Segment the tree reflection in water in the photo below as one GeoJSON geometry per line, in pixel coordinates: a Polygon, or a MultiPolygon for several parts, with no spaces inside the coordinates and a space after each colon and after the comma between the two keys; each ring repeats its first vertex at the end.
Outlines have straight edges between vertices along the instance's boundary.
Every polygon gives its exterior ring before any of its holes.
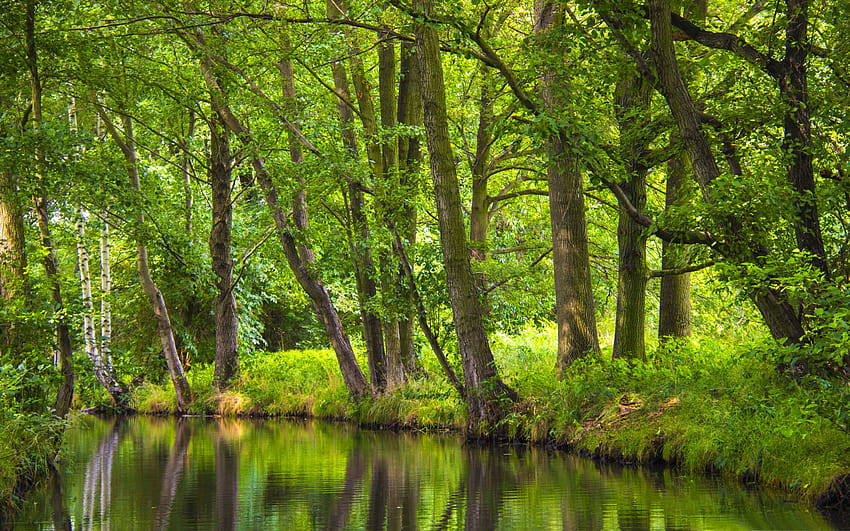
{"type": "Polygon", "coordinates": [[[215,460],[215,499],[216,515],[215,528],[220,531],[236,530],[238,526],[239,504],[240,448],[239,440],[242,434],[242,423],[237,420],[222,420],[217,423],[218,427],[215,436],[214,448],[215,460]]]}
{"type": "Polygon", "coordinates": [[[160,530],[167,529],[178,486],[186,463],[191,435],[190,422],[184,418],[179,418],[177,424],[175,439],[162,476],[159,501],[154,519],[153,529],[160,530]]]}
{"type": "Polygon", "coordinates": [[[197,419],[154,419],[138,417],[120,421],[86,420],[69,440],[69,450],[85,467],[70,470],[35,496],[21,517],[27,529],[80,529],[256,529],[395,530],[586,529],[827,529],[831,526],[822,516],[800,504],[788,504],[765,493],[749,492],[740,485],[646,469],[608,467],[546,449],[464,444],[457,437],[364,431],[347,425],[306,421],[197,419]]]}
{"type": "Polygon", "coordinates": [[[112,488],[112,471],[114,454],[126,432],[126,420],[121,418],[111,420],[111,428],[98,445],[86,467],[84,479],[82,522],[85,529],[94,529],[95,523],[99,523],[99,529],[109,529],[109,517],[112,488]]]}

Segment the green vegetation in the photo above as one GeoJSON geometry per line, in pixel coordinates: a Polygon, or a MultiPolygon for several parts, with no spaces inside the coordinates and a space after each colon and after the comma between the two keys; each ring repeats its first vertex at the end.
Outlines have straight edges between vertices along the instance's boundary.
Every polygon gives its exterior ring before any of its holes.
{"type": "MultiPolygon", "coordinates": [[[[506,380],[523,398],[503,421],[503,432],[513,439],[563,448],[600,459],[637,464],[665,461],[685,472],[716,475],[785,488],[813,501],[850,468],[847,406],[850,389],[813,375],[799,382],[790,381],[749,344],[744,348],[731,348],[724,342],[667,345],[651,353],[646,363],[588,357],[577,363],[570,375],[560,381],[554,378],[553,331],[526,330],[521,336],[497,336],[493,350],[506,380]]],[[[199,395],[193,413],[229,416],[307,416],[345,419],[361,424],[424,430],[465,429],[464,404],[437,373],[414,380],[402,388],[367,402],[351,403],[335,368],[332,351],[288,351],[277,353],[257,353],[246,363],[238,383],[226,393],[199,395]]],[[[172,413],[176,406],[169,385],[139,387],[134,394],[138,409],[148,413],[172,413]]],[[[211,390],[212,366],[192,368],[194,388],[211,390]]],[[[440,370],[431,361],[428,372],[440,370]]]]}
{"type": "Polygon", "coordinates": [[[741,3],[700,0],[631,2],[418,0],[309,0],[297,5],[253,1],[154,2],[27,0],[0,9],[0,441],[8,441],[12,459],[0,461],[0,499],[12,492],[17,477],[36,478],[55,453],[68,415],[87,406],[121,412],[318,415],[374,424],[456,428],[471,438],[513,438],[564,445],[587,453],[638,461],[665,459],[683,467],[782,484],[811,497],[850,468],[839,456],[850,440],[846,395],[850,372],[850,172],[846,152],[850,139],[849,47],[850,4],[795,0],[741,3]]]}

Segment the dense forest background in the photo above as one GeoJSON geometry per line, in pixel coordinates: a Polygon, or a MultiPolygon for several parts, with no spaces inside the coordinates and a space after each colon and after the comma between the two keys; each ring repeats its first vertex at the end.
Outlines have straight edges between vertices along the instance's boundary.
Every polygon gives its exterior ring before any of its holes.
{"type": "Polygon", "coordinates": [[[707,337],[742,344],[790,380],[845,383],[849,368],[850,175],[847,161],[850,9],[845,3],[802,0],[737,2],[700,0],[632,2],[338,1],[316,2],[85,2],[3,1],[0,16],[0,323],[0,404],[16,419],[63,419],[74,401],[108,400],[117,410],[132,407],[132,390],[147,382],[171,381],[178,411],[188,411],[196,393],[186,375],[196,367],[214,366],[213,388],[222,392],[239,380],[240,363],[266,352],[331,346],[346,390],[356,401],[390,392],[431,371],[464,397],[470,434],[487,434],[523,398],[501,378],[488,338],[550,329],[556,374],[563,377],[586,355],[645,362],[669,361],[676,349],[707,337]]]}

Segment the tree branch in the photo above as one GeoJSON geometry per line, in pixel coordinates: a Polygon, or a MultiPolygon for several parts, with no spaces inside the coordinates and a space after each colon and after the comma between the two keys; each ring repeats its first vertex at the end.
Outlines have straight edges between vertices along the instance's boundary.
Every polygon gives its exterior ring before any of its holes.
{"type": "Polygon", "coordinates": [[[710,267],[717,263],[714,261],[709,261],[704,263],[695,265],[685,266],[680,268],[676,268],[657,270],[653,270],[649,272],[649,278],[659,278],[665,276],[671,276],[680,275],[697,271],[710,267]]]}
{"type": "Polygon", "coordinates": [[[682,31],[690,39],[710,48],[728,50],[748,62],[759,67],[769,75],[777,79],[783,75],[785,68],[782,63],[760,52],[742,38],[732,33],[722,32],[712,32],[703,29],[678,14],[671,13],[671,19],[673,26],[682,31]]]}
{"type": "Polygon", "coordinates": [[[658,227],[655,221],[637,208],[632,204],[627,195],[620,186],[613,182],[608,181],[599,177],[602,181],[614,194],[617,198],[620,205],[633,220],[640,225],[652,230],[652,234],[669,243],[690,244],[701,244],[710,246],[714,246],[719,243],[716,238],[708,231],[692,230],[676,230],[666,229],[658,227]]]}
{"type": "Polygon", "coordinates": [[[494,196],[487,196],[487,202],[491,204],[510,199],[518,197],[527,195],[531,195],[548,196],[549,192],[546,190],[540,190],[531,189],[527,190],[523,190],[494,196]]]}

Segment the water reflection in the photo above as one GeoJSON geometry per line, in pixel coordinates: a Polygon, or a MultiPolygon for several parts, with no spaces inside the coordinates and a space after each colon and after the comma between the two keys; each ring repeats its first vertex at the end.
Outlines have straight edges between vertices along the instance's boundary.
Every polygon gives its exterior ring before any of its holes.
{"type": "Polygon", "coordinates": [[[216,530],[228,531],[237,529],[238,520],[240,456],[239,439],[241,432],[241,422],[230,420],[219,421],[214,437],[215,475],[215,482],[216,530]]]}
{"type": "Polygon", "coordinates": [[[153,528],[157,530],[167,529],[178,486],[186,463],[191,435],[189,422],[184,418],[179,418],[177,422],[175,439],[162,476],[159,500],[154,518],[153,528]]]}
{"type": "MultiPolygon", "coordinates": [[[[51,480],[44,492],[34,494],[19,523],[19,528],[54,529],[366,529],[370,530],[613,529],[829,529],[831,525],[817,512],[732,485],[660,471],[603,467],[573,457],[537,449],[464,445],[456,438],[359,431],[345,425],[309,422],[134,418],[122,421],[89,420],[69,434],[69,449],[79,467],[51,480]]],[[[837,527],[847,522],[838,520],[831,523],[837,527]]]]}
{"type": "Polygon", "coordinates": [[[126,419],[113,419],[108,433],[102,438],[87,464],[84,477],[83,498],[83,512],[82,516],[83,528],[93,530],[95,523],[100,523],[100,529],[109,530],[108,512],[110,508],[112,487],[112,470],[114,454],[125,432],[126,419]]]}

